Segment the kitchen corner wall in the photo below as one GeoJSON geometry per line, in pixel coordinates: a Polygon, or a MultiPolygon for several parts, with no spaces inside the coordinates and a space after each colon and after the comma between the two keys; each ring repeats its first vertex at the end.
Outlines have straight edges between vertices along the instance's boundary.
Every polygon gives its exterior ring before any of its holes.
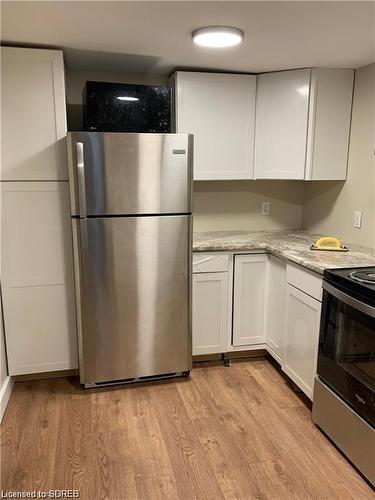
{"type": "MultiPolygon", "coordinates": [[[[293,229],[303,228],[308,231],[336,236],[345,240],[375,247],[375,164],[374,149],[375,127],[375,64],[356,69],[348,173],[347,182],[321,181],[198,181],[194,182],[194,231],[216,230],[293,229]],[[353,228],[354,210],[362,210],[363,215],[362,229],[353,228]],[[269,216],[261,216],[261,205],[263,201],[271,201],[271,212],[269,216]]],[[[158,75],[66,70],[67,90],[68,130],[80,130],[82,126],[82,90],[86,80],[109,81],[124,83],[155,84],[166,84],[168,75],[158,75]]]]}
{"type": "Polygon", "coordinates": [[[296,229],[301,227],[303,195],[303,181],[280,181],[259,180],[255,181],[194,181],[194,231],[223,230],[281,229],[291,228],[296,229]],[[261,216],[262,201],[271,201],[270,216],[261,216]]]}
{"type": "Polygon", "coordinates": [[[355,75],[354,95],[348,166],[348,176],[346,182],[320,181],[305,182],[302,224],[303,229],[313,232],[335,236],[345,240],[368,246],[375,247],[375,158],[374,154],[375,144],[375,63],[357,69],[355,75]],[[361,210],[363,215],[361,229],[353,228],[354,210],[361,210]]]}

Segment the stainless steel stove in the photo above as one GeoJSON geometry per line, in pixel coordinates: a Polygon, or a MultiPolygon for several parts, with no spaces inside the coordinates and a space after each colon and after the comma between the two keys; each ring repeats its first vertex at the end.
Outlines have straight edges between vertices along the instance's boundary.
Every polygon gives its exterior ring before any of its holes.
{"type": "Polygon", "coordinates": [[[313,414],[314,421],[337,445],[371,483],[375,485],[375,267],[328,270],[324,273],[323,288],[323,298],[316,381],[314,389],[313,414]]]}

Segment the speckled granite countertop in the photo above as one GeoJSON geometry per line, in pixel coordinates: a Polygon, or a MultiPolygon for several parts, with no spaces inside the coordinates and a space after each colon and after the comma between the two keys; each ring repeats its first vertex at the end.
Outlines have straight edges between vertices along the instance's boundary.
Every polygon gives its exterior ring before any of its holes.
{"type": "Polygon", "coordinates": [[[324,269],[331,268],[336,268],[370,266],[375,266],[375,249],[361,246],[348,242],[342,242],[349,247],[349,252],[310,251],[309,247],[311,243],[315,242],[321,235],[309,233],[299,230],[291,230],[285,231],[272,230],[268,231],[223,231],[195,232],[193,238],[193,251],[225,251],[238,252],[261,250],[274,255],[301,265],[318,273],[323,274],[324,269]]]}

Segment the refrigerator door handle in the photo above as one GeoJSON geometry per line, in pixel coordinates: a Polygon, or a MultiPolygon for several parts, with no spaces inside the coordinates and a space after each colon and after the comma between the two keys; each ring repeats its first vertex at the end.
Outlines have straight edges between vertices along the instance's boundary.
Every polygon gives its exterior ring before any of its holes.
{"type": "Polygon", "coordinates": [[[80,218],[86,218],[87,213],[86,208],[86,204],[85,181],[85,172],[84,155],[84,151],[83,142],[76,142],[76,160],[77,172],[78,188],[79,208],[80,218]]]}
{"type": "Polygon", "coordinates": [[[80,234],[81,254],[81,258],[82,282],[84,287],[89,285],[89,269],[88,265],[89,265],[88,261],[89,257],[88,248],[88,238],[87,219],[83,219],[85,220],[80,220],[80,234]]]}

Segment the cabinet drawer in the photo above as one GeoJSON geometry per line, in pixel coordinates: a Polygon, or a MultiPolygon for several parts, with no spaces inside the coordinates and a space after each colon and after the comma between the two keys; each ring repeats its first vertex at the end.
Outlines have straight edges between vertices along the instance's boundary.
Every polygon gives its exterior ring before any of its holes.
{"type": "Polygon", "coordinates": [[[288,263],[287,268],[287,282],[305,293],[320,301],[322,300],[322,277],[319,275],[300,266],[288,263]]]}
{"type": "Polygon", "coordinates": [[[229,268],[229,255],[226,253],[213,253],[199,252],[193,254],[193,273],[202,273],[223,272],[227,272],[229,268]]]}

